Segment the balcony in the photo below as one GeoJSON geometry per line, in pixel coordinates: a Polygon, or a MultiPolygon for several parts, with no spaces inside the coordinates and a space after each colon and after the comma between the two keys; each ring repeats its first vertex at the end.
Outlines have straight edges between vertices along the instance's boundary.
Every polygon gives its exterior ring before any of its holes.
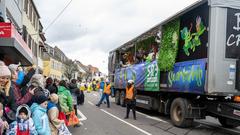
{"type": "Polygon", "coordinates": [[[0,25],[0,58],[7,64],[16,63],[21,62],[22,65],[32,65],[33,63],[33,55],[31,50],[22,38],[22,37],[11,23],[7,23],[1,22],[0,25]]]}

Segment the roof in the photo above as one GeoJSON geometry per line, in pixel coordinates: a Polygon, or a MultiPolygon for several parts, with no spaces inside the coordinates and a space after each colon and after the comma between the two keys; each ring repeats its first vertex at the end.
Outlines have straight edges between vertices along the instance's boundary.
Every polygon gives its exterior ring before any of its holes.
{"type": "Polygon", "coordinates": [[[151,36],[152,36],[156,35],[159,30],[161,27],[162,26],[175,19],[179,17],[189,11],[207,2],[209,0],[200,0],[196,2],[189,6],[178,12],[172,16],[171,16],[158,24],[145,32],[142,34],[125,43],[119,47],[111,51],[110,52],[110,53],[116,51],[116,50],[120,50],[122,48],[134,45],[134,43],[141,41],[151,36]]]}

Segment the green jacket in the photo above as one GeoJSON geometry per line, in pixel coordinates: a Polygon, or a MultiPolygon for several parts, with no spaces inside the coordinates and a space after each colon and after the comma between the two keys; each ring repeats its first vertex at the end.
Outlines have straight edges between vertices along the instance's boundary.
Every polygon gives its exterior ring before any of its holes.
{"type": "Polygon", "coordinates": [[[66,87],[60,86],[59,85],[58,91],[59,101],[61,109],[61,111],[65,113],[70,112],[74,109],[71,108],[73,108],[73,104],[72,97],[70,91],[65,88],[66,87]]]}

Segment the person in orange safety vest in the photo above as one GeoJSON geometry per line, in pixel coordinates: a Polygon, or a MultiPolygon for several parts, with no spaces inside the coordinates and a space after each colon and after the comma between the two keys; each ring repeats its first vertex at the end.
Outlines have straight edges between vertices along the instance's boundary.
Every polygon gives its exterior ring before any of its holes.
{"type": "Polygon", "coordinates": [[[134,120],[136,120],[136,114],[135,110],[136,106],[136,90],[134,88],[134,81],[132,80],[128,80],[128,83],[126,89],[126,94],[125,98],[126,106],[126,114],[125,119],[128,119],[129,118],[129,114],[131,108],[132,109],[133,115],[134,120]]]}
{"type": "Polygon", "coordinates": [[[111,85],[109,81],[107,81],[104,85],[104,90],[102,96],[100,100],[96,105],[96,106],[100,107],[100,106],[102,103],[105,97],[107,102],[107,107],[110,108],[109,96],[111,93],[111,85]]]}

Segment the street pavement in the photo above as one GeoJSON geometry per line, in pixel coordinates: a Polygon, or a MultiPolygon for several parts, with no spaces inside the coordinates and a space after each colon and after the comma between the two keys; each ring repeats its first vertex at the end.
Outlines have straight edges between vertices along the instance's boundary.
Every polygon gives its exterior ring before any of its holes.
{"type": "Polygon", "coordinates": [[[205,120],[199,120],[195,121],[193,128],[179,128],[175,127],[171,124],[169,116],[160,116],[157,112],[147,111],[149,110],[138,109],[137,116],[137,120],[133,120],[131,111],[130,114],[130,118],[126,120],[124,119],[126,108],[116,105],[113,98],[110,98],[111,103],[111,107],[108,109],[106,104],[102,104],[99,108],[94,105],[99,101],[99,96],[97,92],[93,92],[89,93],[85,93],[85,101],[84,105],[79,106],[79,114],[81,117],[82,126],[77,128],[69,128],[73,135],[229,135],[240,134],[240,128],[230,129],[222,128],[218,122],[215,118],[209,117],[205,120]]]}

